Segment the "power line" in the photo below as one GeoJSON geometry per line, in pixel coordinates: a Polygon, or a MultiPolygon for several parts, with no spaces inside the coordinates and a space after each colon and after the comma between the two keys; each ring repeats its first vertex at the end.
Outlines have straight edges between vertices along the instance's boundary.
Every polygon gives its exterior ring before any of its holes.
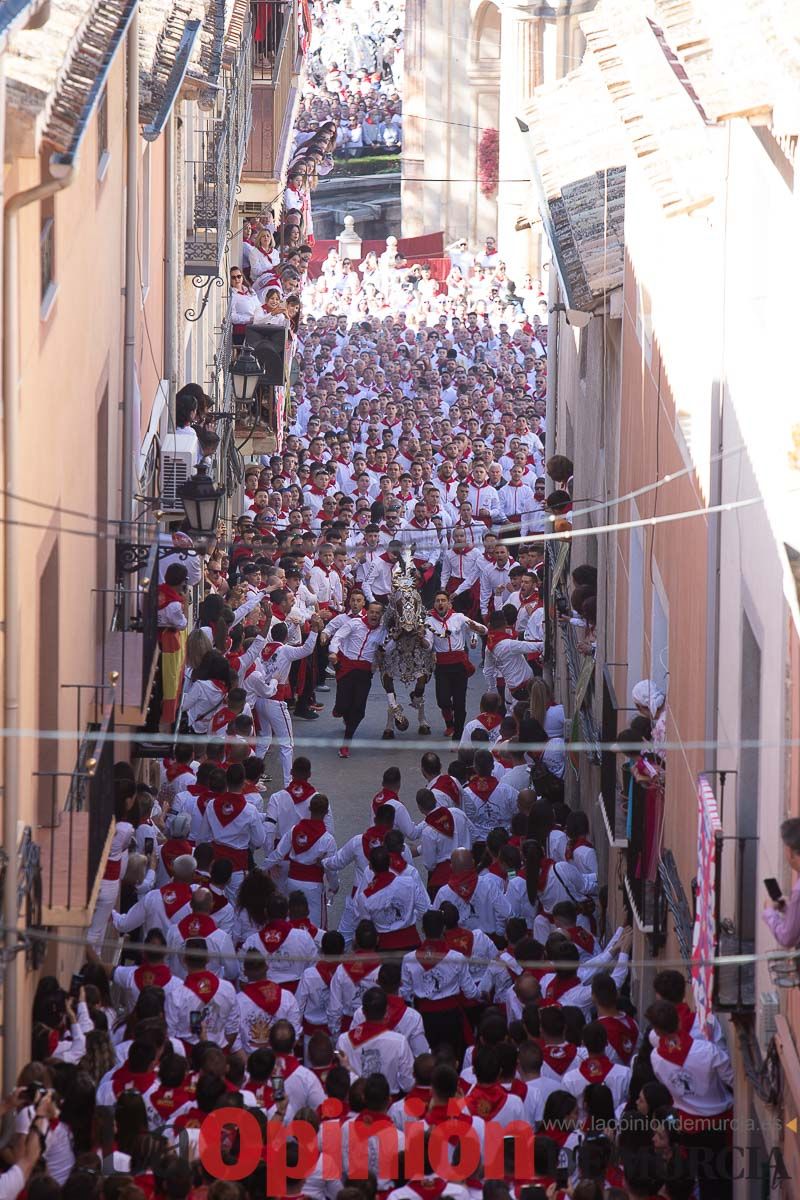
{"type": "MultiPolygon", "coordinates": [[[[653,752],[660,755],[674,751],[776,749],[800,747],[800,738],[717,740],[709,739],[649,742],[599,741],[570,741],[559,739],[555,747],[552,742],[515,742],[510,746],[504,743],[504,748],[525,753],[601,752],[653,752]]],[[[204,746],[210,744],[241,745],[242,738],[215,736],[211,734],[191,734],[148,732],[89,733],[85,730],[25,728],[21,729],[0,728],[0,738],[14,737],[51,741],[78,741],[88,736],[100,744],[106,741],[123,745],[140,744],[170,748],[176,745],[204,746]]],[[[400,750],[425,752],[431,750],[446,752],[453,758],[457,757],[461,745],[447,738],[413,737],[406,739],[395,739],[390,748],[382,738],[359,738],[349,744],[352,751],[379,749],[393,754],[400,750]]],[[[339,747],[343,738],[340,733],[313,736],[273,737],[268,749],[284,745],[323,748],[339,747]]],[[[473,750],[495,748],[489,743],[469,743],[466,748],[473,750]]],[[[343,766],[338,768],[346,776],[347,768],[343,766]]]]}
{"type": "MultiPolygon", "coordinates": [[[[650,967],[666,968],[707,967],[728,968],[751,965],[759,962],[795,964],[798,952],[794,949],[735,955],[722,955],[700,960],[649,958],[625,960],[630,970],[638,970],[650,967]]],[[[18,935],[22,943],[43,942],[86,947],[86,938],[56,932],[43,928],[23,928],[13,927],[0,927],[0,931],[18,935]]],[[[294,956],[281,953],[281,961],[311,966],[318,962],[345,963],[363,960],[363,956],[351,951],[338,955],[294,956]]],[[[122,935],[119,939],[105,938],[101,943],[93,943],[94,947],[114,953],[120,950],[154,953],[154,944],[123,940],[122,935]]],[[[515,960],[522,969],[528,967],[538,970],[575,969],[575,962],[540,960],[515,960]]],[[[380,961],[401,961],[409,951],[382,951],[377,949],[368,953],[380,961]]],[[[232,954],[215,950],[212,957],[225,961],[244,961],[242,952],[232,954]]],[[[499,962],[501,954],[499,950],[496,958],[469,957],[469,962],[474,965],[489,966],[499,962]]],[[[165,949],[165,957],[180,956],[181,948],[165,949]]],[[[606,946],[614,947],[613,937],[606,946]]],[[[596,969],[601,970],[604,965],[601,961],[596,969]]]]}

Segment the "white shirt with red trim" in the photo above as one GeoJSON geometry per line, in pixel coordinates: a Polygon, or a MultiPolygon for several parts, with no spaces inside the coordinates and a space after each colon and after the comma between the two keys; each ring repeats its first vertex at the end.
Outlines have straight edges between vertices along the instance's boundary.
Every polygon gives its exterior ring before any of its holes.
{"type": "Polygon", "coordinates": [[[268,979],[281,984],[292,983],[300,979],[305,969],[316,961],[318,954],[316,943],[307,930],[290,926],[288,921],[277,920],[270,922],[258,932],[247,937],[241,949],[243,956],[252,949],[266,958],[268,965],[268,979]]]}
{"type": "Polygon", "coordinates": [[[410,1090],[414,1084],[413,1067],[414,1059],[407,1038],[396,1030],[383,1029],[373,1033],[370,1025],[362,1021],[358,1026],[353,1023],[350,1030],[340,1035],[336,1045],[337,1052],[343,1057],[347,1066],[359,1076],[365,1077],[375,1072],[385,1076],[392,1095],[410,1090]]]}
{"type": "Polygon", "coordinates": [[[337,655],[341,652],[350,661],[360,661],[373,664],[378,650],[385,643],[387,636],[386,631],[382,625],[372,629],[362,617],[355,617],[339,630],[331,640],[329,649],[331,655],[337,655]]]}
{"type": "Polygon", "coordinates": [[[581,1101],[586,1087],[590,1084],[603,1084],[608,1087],[612,1094],[615,1111],[626,1103],[631,1074],[630,1068],[613,1063],[605,1056],[588,1056],[576,1067],[568,1071],[563,1078],[563,1087],[581,1101]]]}
{"type": "MultiPolygon", "coordinates": [[[[264,820],[269,835],[276,841],[289,831],[302,819],[308,819],[310,815],[310,800],[319,790],[309,781],[292,779],[287,787],[274,792],[267,801],[264,820]]],[[[329,810],[324,822],[330,832],[334,833],[333,813],[329,810]]]]}
{"type": "Polygon", "coordinates": [[[734,1075],[730,1057],[726,1050],[717,1043],[679,1033],[671,1037],[659,1038],[653,1030],[649,1036],[652,1045],[651,1064],[656,1078],[670,1090],[675,1107],[691,1116],[706,1117],[720,1115],[728,1110],[733,1102],[734,1075]]]}
{"type": "Polygon", "coordinates": [[[206,807],[201,828],[200,841],[208,841],[237,850],[257,849],[264,845],[266,838],[263,817],[254,804],[248,802],[244,794],[236,793],[224,793],[215,797],[206,807]]]}
{"type": "Polygon", "coordinates": [[[288,1020],[297,1032],[301,1027],[301,1016],[295,996],[290,991],[271,981],[265,980],[242,984],[237,996],[241,1047],[245,1054],[269,1046],[269,1032],[271,1025],[280,1020],[288,1020]]]}
{"type": "Polygon", "coordinates": [[[219,927],[213,917],[200,913],[190,913],[170,927],[167,937],[167,945],[171,952],[170,964],[174,975],[181,980],[185,978],[187,971],[181,959],[181,952],[188,938],[201,938],[205,939],[209,955],[209,969],[233,982],[239,976],[239,963],[236,957],[234,945],[229,933],[219,927]]]}
{"type": "Polygon", "coordinates": [[[422,824],[420,838],[420,852],[423,864],[430,874],[440,863],[449,861],[454,850],[461,848],[470,849],[473,841],[473,832],[469,820],[460,809],[453,807],[447,808],[443,805],[436,808],[422,824]]]}
{"type": "Polygon", "coordinates": [[[472,825],[476,837],[485,836],[494,828],[500,827],[510,830],[511,821],[517,809],[516,794],[512,788],[492,776],[486,777],[475,776],[465,785],[462,796],[462,806],[465,815],[472,825]]]}
{"type": "Polygon", "coordinates": [[[413,879],[408,872],[398,875],[388,872],[391,877],[384,886],[380,886],[383,881],[374,879],[364,882],[352,900],[357,920],[368,919],[374,923],[379,935],[404,930],[415,924],[430,907],[426,895],[423,900],[413,879]]]}
{"type": "Polygon", "coordinates": [[[329,1014],[331,1036],[336,1036],[343,1025],[349,1026],[355,1011],[360,1005],[364,992],[377,984],[377,978],[381,963],[377,951],[362,953],[352,951],[347,961],[340,964],[332,976],[330,987],[329,1014]]]}
{"type": "Polygon", "coordinates": [[[166,997],[165,1014],[169,1031],[185,1042],[195,1044],[201,1040],[201,1033],[193,1031],[191,1013],[199,1013],[206,1039],[222,1047],[230,1044],[235,1048],[239,1031],[239,1013],[236,1000],[236,993],[232,984],[208,971],[194,971],[186,977],[180,989],[166,997]]]}
{"type": "MultiPolygon", "coordinates": [[[[394,1031],[402,1035],[407,1039],[414,1059],[421,1054],[430,1052],[430,1046],[425,1035],[423,1023],[421,1015],[398,996],[390,996],[389,1001],[389,1009],[387,1015],[390,1019],[389,1024],[394,1031]]],[[[363,1008],[359,1006],[353,1015],[352,1026],[356,1027],[364,1022],[363,1008]]]]}
{"type": "Polygon", "coordinates": [[[437,894],[436,901],[438,907],[446,900],[455,905],[459,915],[459,925],[468,929],[481,929],[488,933],[503,933],[506,922],[512,913],[503,891],[503,884],[497,876],[484,872],[478,876],[474,890],[470,896],[464,896],[454,889],[450,883],[444,885],[437,894]]]}

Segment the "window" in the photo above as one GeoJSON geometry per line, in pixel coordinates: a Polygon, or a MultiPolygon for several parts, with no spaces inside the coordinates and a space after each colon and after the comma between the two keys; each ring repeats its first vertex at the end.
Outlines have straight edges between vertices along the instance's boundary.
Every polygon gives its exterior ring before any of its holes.
{"type": "Polygon", "coordinates": [[[98,103],[96,114],[97,142],[97,175],[100,180],[104,178],[109,160],[108,125],[107,88],[104,88],[98,103]]]}
{"type": "MultiPolygon", "coordinates": [[[[644,545],[641,527],[630,530],[628,573],[628,590],[627,671],[628,693],[642,677],[644,627],[644,545]]],[[[635,505],[631,504],[631,518],[637,520],[638,514],[635,510],[635,505]]]]}
{"type": "Polygon", "coordinates": [[[652,348],[653,326],[651,300],[650,294],[645,286],[639,282],[637,289],[637,337],[640,342],[645,361],[649,364],[652,359],[652,348]]]}
{"type": "MultiPolygon", "coordinates": [[[[56,254],[55,199],[52,195],[40,201],[40,312],[42,319],[47,319],[56,293],[56,254]]],[[[48,152],[43,151],[40,156],[40,176],[42,183],[49,179],[48,152]]]]}
{"type": "Polygon", "coordinates": [[[142,161],[142,240],[141,263],[141,298],[144,303],[150,284],[151,219],[151,174],[150,143],[145,146],[142,161]]]}
{"type": "MultiPolygon", "coordinates": [[[[738,862],[742,877],[737,895],[744,898],[744,911],[737,911],[737,933],[749,941],[754,939],[757,925],[756,908],[752,898],[757,895],[757,846],[760,773],[760,751],[758,744],[741,747],[739,762],[739,776],[736,789],[737,808],[736,817],[736,832],[740,837],[752,839],[743,843],[743,852],[738,862]]],[[[761,737],[761,690],[762,656],[759,641],[747,615],[743,612],[741,644],[740,737],[743,743],[757,743],[761,737]]]]}

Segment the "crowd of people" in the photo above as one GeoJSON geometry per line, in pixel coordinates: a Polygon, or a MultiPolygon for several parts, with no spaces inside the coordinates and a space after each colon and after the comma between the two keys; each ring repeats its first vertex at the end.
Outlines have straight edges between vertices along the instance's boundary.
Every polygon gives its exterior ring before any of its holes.
{"type": "Polygon", "coordinates": [[[400,152],[402,142],[402,59],[404,12],[403,0],[344,0],[338,4],[316,3],[313,18],[313,32],[296,131],[296,144],[300,145],[324,122],[330,122],[336,131],[335,154],[346,159],[368,154],[400,152]]]}
{"type": "MultiPolygon", "coordinates": [[[[459,239],[445,288],[398,257],[396,243],[360,264],[328,259],[317,288],[305,278],[312,248],[311,182],[331,161],[339,113],[319,108],[321,92],[305,105],[281,218],[251,222],[231,285],[236,339],[260,324],[290,326],[299,368],[291,426],[279,453],[247,466],[240,512],[209,558],[199,559],[185,533],[165,540],[160,562],[159,619],[164,726],[180,734],[162,762],[143,759],[115,766],[115,831],[81,967],[70,983],[45,976],[35,995],[32,1054],[3,1110],[15,1122],[0,1181],[0,1200],[120,1200],[290,1200],[655,1200],[725,1200],[730,1194],[732,1069],[722,1030],[713,1021],[701,1028],[680,970],[659,970],[637,1013],[631,999],[630,928],[608,929],[606,896],[586,810],[565,804],[565,713],[544,677],[544,534],[572,527],[572,463],[546,451],[547,340],[538,287],[529,279],[516,300],[491,237],[475,255],[459,239]],[[400,768],[371,749],[372,786],[354,794],[348,764],[376,675],[386,691],[388,744],[410,725],[386,668],[395,641],[384,616],[400,584],[417,588],[422,615],[417,639],[430,658],[430,674],[411,692],[420,730],[439,744],[400,768]],[[339,771],[323,778],[318,756],[294,753],[294,722],[318,720],[329,701],[342,724],[339,771]],[[252,1157],[231,1109],[253,1119],[267,1150],[252,1157]],[[336,838],[345,810],[364,831],[336,838]],[[400,1153],[389,1166],[380,1149],[388,1131],[400,1153]],[[328,916],[345,881],[347,893],[335,923],[328,916]],[[199,587],[204,597],[193,622],[189,595],[199,587]],[[518,1146],[522,1129],[536,1130],[533,1146],[518,1146]]],[[[398,8],[378,3],[314,6],[327,34],[316,48],[325,76],[399,67],[398,8]]],[[[651,789],[655,824],[663,787],[664,694],[644,680],[633,693],[631,776],[651,789]]],[[[582,653],[593,655],[597,572],[586,563],[572,566],[565,620],[578,628],[582,653]]],[[[191,430],[203,401],[189,388],[180,401],[181,428],[191,430]]]]}

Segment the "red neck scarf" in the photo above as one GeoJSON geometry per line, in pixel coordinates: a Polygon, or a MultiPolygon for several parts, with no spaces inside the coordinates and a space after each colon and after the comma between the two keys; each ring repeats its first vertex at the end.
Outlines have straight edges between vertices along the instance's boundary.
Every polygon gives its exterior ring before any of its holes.
{"type": "Polygon", "coordinates": [[[393,871],[387,870],[378,872],[374,877],[372,881],[364,890],[364,896],[372,896],[388,887],[397,877],[393,871]]]}
{"type": "Polygon", "coordinates": [[[485,1120],[491,1120],[498,1114],[508,1100],[508,1094],[499,1083],[489,1085],[476,1083],[470,1090],[466,1098],[468,1109],[473,1116],[477,1116],[485,1120]]]}
{"type": "Polygon", "coordinates": [[[498,786],[498,780],[493,776],[486,777],[482,776],[474,775],[470,780],[468,784],[469,789],[483,802],[486,802],[498,786]]]}
{"type": "Polygon", "coordinates": [[[315,966],[318,973],[327,987],[329,987],[333,976],[339,965],[339,962],[332,962],[318,961],[315,966]]]}
{"type": "Polygon", "coordinates": [[[326,832],[324,820],[310,819],[302,819],[293,829],[291,839],[292,849],[295,854],[307,852],[321,839],[326,832]]]}
{"type": "Polygon", "coordinates": [[[437,965],[447,954],[450,948],[445,939],[426,939],[414,952],[417,960],[422,968],[427,971],[437,965]]]}
{"type": "Polygon", "coordinates": [[[589,1083],[594,1084],[603,1083],[612,1068],[612,1064],[608,1058],[604,1055],[599,1055],[590,1057],[582,1061],[579,1067],[579,1071],[589,1083]]]}
{"type": "Polygon", "coordinates": [[[388,827],[382,826],[373,826],[366,831],[362,836],[362,849],[365,857],[368,861],[371,850],[372,850],[382,845],[386,835],[389,831],[388,827]]]}
{"type": "Polygon", "coordinates": [[[472,868],[465,872],[457,873],[452,873],[448,882],[448,886],[462,899],[466,901],[471,900],[476,888],[478,881],[478,875],[476,869],[472,868]]]}
{"type": "Polygon", "coordinates": [[[425,823],[433,829],[447,837],[452,838],[454,834],[455,824],[452,814],[448,808],[444,807],[437,807],[425,817],[425,823]]]}
{"type": "Polygon", "coordinates": [[[295,804],[298,805],[308,800],[316,794],[316,790],[308,781],[295,780],[294,777],[286,789],[295,804]]]}
{"type": "Polygon", "coordinates": [[[246,806],[247,802],[243,794],[227,792],[216,797],[212,806],[215,817],[224,828],[236,820],[246,806]]]}
{"type": "Polygon", "coordinates": [[[567,993],[580,985],[580,980],[576,972],[568,976],[562,976],[556,975],[554,979],[548,984],[544,999],[546,1006],[558,1004],[563,996],[567,993]]]}
{"type": "Polygon", "coordinates": [[[354,953],[355,957],[343,964],[345,970],[353,983],[358,984],[362,982],[365,977],[380,966],[380,959],[371,951],[355,949],[354,953]]]}
{"type": "Polygon", "coordinates": [[[377,813],[378,808],[391,801],[399,802],[399,796],[394,790],[382,788],[373,798],[372,803],[373,814],[377,813]]]}
{"type": "Polygon", "coordinates": [[[469,957],[472,951],[474,940],[474,935],[473,931],[459,927],[456,927],[445,931],[444,937],[447,945],[450,949],[457,951],[469,957]]]}
{"type": "Polygon", "coordinates": [[[365,1021],[361,1024],[349,1029],[348,1034],[351,1044],[357,1048],[388,1030],[386,1022],[382,1021],[365,1021]]]}
{"type": "Polygon", "coordinates": [[[506,640],[516,640],[513,632],[507,629],[499,629],[495,630],[490,630],[487,636],[487,648],[492,652],[500,642],[506,640]]]}
{"type": "Polygon", "coordinates": [[[692,1047],[694,1039],[688,1034],[679,1030],[677,1033],[660,1038],[656,1047],[660,1056],[674,1065],[683,1065],[692,1047]]]}
{"type": "Polygon", "coordinates": [[[276,919],[267,923],[261,930],[259,934],[260,939],[267,953],[273,953],[281,947],[292,929],[288,920],[276,919]]]}
{"type": "Polygon", "coordinates": [[[576,839],[568,841],[565,853],[565,857],[566,861],[573,861],[575,848],[584,847],[593,848],[590,840],[584,837],[580,837],[576,839]]]}
{"type": "Polygon", "coordinates": [[[220,986],[220,979],[210,971],[197,971],[187,975],[183,984],[190,990],[204,1003],[212,1000],[220,986]]]}

